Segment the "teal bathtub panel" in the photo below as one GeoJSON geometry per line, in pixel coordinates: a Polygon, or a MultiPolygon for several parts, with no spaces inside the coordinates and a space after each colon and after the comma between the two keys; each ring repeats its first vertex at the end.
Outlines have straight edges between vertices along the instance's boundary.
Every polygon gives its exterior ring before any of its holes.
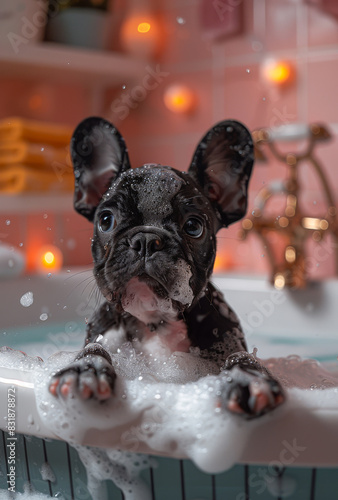
{"type": "Polygon", "coordinates": [[[182,461],[159,457],[156,457],[157,467],[153,469],[153,478],[155,498],[162,500],[184,500],[184,493],[182,490],[183,479],[181,473],[182,465],[182,461]]]}
{"type": "Polygon", "coordinates": [[[56,480],[52,485],[52,490],[53,496],[60,492],[65,498],[65,500],[71,500],[74,496],[72,477],[72,473],[70,465],[70,448],[66,443],[56,440],[51,441],[46,441],[46,447],[47,461],[52,467],[56,480]]]}
{"type": "MultiPolygon", "coordinates": [[[[44,440],[37,438],[33,436],[28,436],[30,437],[26,437],[26,446],[28,465],[30,481],[34,489],[48,496],[52,496],[52,486],[50,481],[43,480],[41,474],[41,468],[43,464],[47,463],[46,450],[46,446],[44,440]]],[[[51,468],[54,473],[54,470],[51,465],[52,464],[48,464],[51,468]]]]}
{"type": "MultiPolygon", "coordinates": [[[[290,500],[338,500],[338,468],[315,469],[296,467],[290,467],[280,471],[279,482],[275,480],[277,476],[272,468],[266,465],[256,466],[237,465],[225,473],[214,475],[207,475],[197,469],[193,463],[187,460],[177,460],[157,457],[153,460],[159,466],[142,471],[142,476],[149,486],[153,494],[153,500],[271,500],[286,498],[290,500]]],[[[77,451],[63,442],[46,440],[28,436],[16,435],[16,490],[21,493],[29,481],[34,489],[51,497],[60,492],[66,500],[92,500],[87,488],[86,471],[79,458],[77,451]],[[41,465],[48,462],[56,478],[56,482],[43,481],[41,475],[41,465]]],[[[7,433],[1,432],[0,453],[0,488],[7,491],[7,456],[6,447],[9,437],[7,433]]],[[[123,493],[110,481],[105,481],[108,500],[123,500],[123,493]]]]}
{"type": "Polygon", "coordinates": [[[142,470],[140,474],[140,476],[143,480],[148,486],[150,491],[154,490],[153,489],[153,469],[150,467],[147,468],[142,470]]]}
{"type": "Polygon", "coordinates": [[[78,452],[74,448],[70,446],[69,449],[69,453],[71,464],[71,472],[74,495],[75,499],[87,500],[91,500],[91,496],[88,491],[87,486],[87,477],[86,470],[84,466],[79,457],[78,452]]]}
{"type": "Polygon", "coordinates": [[[183,476],[184,480],[185,500],[194,500],[198,498],[203,498],[203,500],[213,500],[213,476],[202,472],[190,461],[184,459],[183,464],[183,476]]]}
{"type": "MultiPolygon", "coordinates": [[[[15,459],[16,487],[16,492],[24,492],[25,486],[27,487],[30,479],[26,454],[26,444],[24,436],[18,434],[14,437],[17,437],[15,449],[15,453],[16,457],[15,459]]],[[[10,436],[6,435],[9,439],[7,443],[11,441],[12,438],[10,436]]],[[[7,457],[9,456],[7,452],[7,457]]]]}
{"type": "Polygon", "coordinates": [[[326,468],[328,469],[323,469],[317,468],[314,478],[314,485],[315,493],[314,500],[338,500],[338,469],[326,468]]]}
{"type": "Polygon", "coordinates": [[[273,496],[269,490],[269,484],[274,481],[276,476],[271,476],[271,475],[267,466],[260,465],[258,466],[249,466],[248,469],[247,483],[250,496],[250,500],[276,500],[276,496],[273,496]]]}
{"type": "Polygon", "coordinates": [[[0,433],[0,489],[7,489],[7,457],[5,453],[5,434],[2,430],[0,433]]]}
{"type": "MultiPolygon", "coordinates": [[[[288,496],[288,500],[312,500],[311,496],[312,478],[312,468],[293,467],[295,468],[286,468],[285,471],[284,476],[286,480],[289,479],[295,481],[295,488],[293,493],[288,496]]],[[[327,500],[325,496],[321,496],[318,500],[327,500]]]]}
{"type": "Polygon", "coordinates": [[[215,477],[216,500],[247,500],[246,496],[245,483],[245,466],[240,465],[236,465],[224,473],[218,474],[215,477]]]}
{"type": "Polygon", "coordinates": [[[114,483],[111,481],[106,481],[107,495],[109,500],[123,500],[123,495],[120,489],[116,487],[114,483]]]}
{"type": "MultiPolygon", "coordinates": [[[[323,496],[314,499],[312,492],[312,468],[306,468],[297,467],[289,468],[285,468],[278,473],[274,468],[264,465],[259,466],[250,466],[247,480],[250,500],[273,500],[277,498],[287,498],[290,500],[323,500],[327,498],[323,496]]],[[[243,500],[241,498],[237,500],[243,500]]]]}

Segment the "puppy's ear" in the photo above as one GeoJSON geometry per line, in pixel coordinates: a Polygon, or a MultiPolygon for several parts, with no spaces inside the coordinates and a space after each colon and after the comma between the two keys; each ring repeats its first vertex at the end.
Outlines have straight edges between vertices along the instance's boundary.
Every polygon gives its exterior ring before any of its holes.
{"type": "Polygon", "coordinates": [[[91,117],[82,121],[77,127],[73,134],[71,142],[71,156],[74,168],[75,181],[74,204],[75,210],[87,218],[92,221],[94,217],[96,209],[101,200],[103,195],[108,189],[116,177],[122,172],[130,168],[129,160],[126,146],[123,138],[117,129],[111,123],[101,118],[95,117],[91,117]]]}
{"type": "Polygon", "coordinates": [[[245,215],[247,207],[248,184],[254,160],[253,144],[250,132],[240,122],[228,120],[219,123],[209,130],[200,142],[193,157],[189,172],[212,203],[220,220],[220,227],[228,225],[240,219],[245,215]]]}

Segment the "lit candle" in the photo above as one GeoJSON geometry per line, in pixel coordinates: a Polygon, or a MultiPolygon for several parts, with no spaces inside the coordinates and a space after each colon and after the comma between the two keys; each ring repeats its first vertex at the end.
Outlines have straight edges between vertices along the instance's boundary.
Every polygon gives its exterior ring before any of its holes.
{"type": "Polygon", "coordinates": [[[62,267],[63,261],[63,257],[62,253],[60,249],[52,245],[42,247],[38,252],[36,262],[36,267],[38,271],[43,273],[48,272],[58,272],[62,267]]]}
{"type": "Polygon", "coordinates": [[[164,102],[166,107],[172,112],[186,114],[191,112],[195,109],[196,105],[196,97],[193,91],[188,87],[184,85],[170,85],[166,90],[164,94],[164,102]]]}

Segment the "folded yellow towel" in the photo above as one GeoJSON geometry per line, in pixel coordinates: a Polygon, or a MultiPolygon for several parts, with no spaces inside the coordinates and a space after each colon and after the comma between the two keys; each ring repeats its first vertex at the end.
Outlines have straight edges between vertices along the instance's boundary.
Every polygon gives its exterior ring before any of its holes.
{"type": "Polygon", "coordinates": [[[74,182],[74,178],[70,168],[59,165],[59,167],[53,170],[42,169],[38,167],[23,165],[13,165],[10,167],[4,167],[0,169],[0,194],[18,194],[24,192],[58,192],[73,191],[74,182]]]}
{"type": "Polygon", "coordinates": [[[31,164],[49,167],[53,167],[53,163],[62,163],[70,166],[71,164],[68,147],[58,148],[48,145],[34,144],[22,141],[9,141],[5,143],[0,143],[0,167],[7,166],[18,163],[31,164]]]}
{"type": "Polygon", "coordinates": [[[11,118],[0,120],[0,142],[23,140],[34,143],[49,144],[54,146],[61,147],[69,145],[73,131],[72,128],[65,126],[57,125],[13,117],[11,118]]]}

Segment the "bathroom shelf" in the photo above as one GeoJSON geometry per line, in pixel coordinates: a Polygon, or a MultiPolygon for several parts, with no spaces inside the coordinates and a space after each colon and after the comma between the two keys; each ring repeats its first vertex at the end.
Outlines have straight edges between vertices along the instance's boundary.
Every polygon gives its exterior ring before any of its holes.
{"type": "Polygon", "coordinates": [[[5,215],[40,213],[45,211],[57,213],[72,212],[73,210],[73,195],[70,193],[48,193],[44,194],[36,193],[30,194],[13,195],[6,195],[4,194],[0,196],[0,214],[5,215]]]}
{"type": "Polygon", "coordinates": [[[0,64],[3,76],[28,79],[41,79],[61,83],[72,83],[93,88],[107,88],[116,86],[136,80],[144,74],[147,62],[127,56],[123,54],[69,47],[49,42],[35,43],[30,42],[26,45],[19,45],[17,52],[8,47],[0,47],[0,64]]]}

